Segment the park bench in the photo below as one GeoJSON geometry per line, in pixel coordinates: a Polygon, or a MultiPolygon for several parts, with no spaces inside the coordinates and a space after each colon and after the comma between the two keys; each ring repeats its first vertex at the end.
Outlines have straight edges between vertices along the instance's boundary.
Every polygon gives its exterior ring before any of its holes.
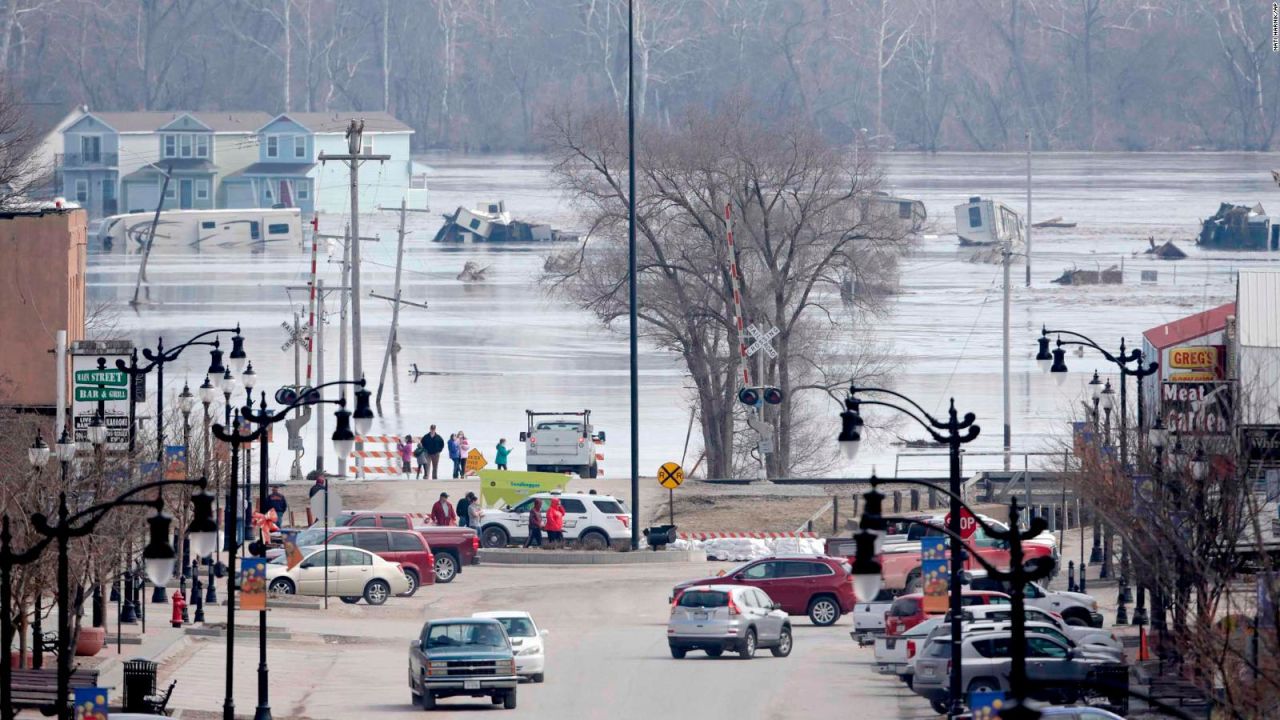
{"type": "MultiPolygon", "coordinates": [[[[38,670],[30,668],[13,668],[12,673],[12,702],[15,708],[39,708],[52,707],[56,704],[57,688],[57,669],[45,667],[38,670]]],[[[73,669],[70,679],[70,687],[74,693],[75,688],[98,686],[98,669],[73,669]]]]}

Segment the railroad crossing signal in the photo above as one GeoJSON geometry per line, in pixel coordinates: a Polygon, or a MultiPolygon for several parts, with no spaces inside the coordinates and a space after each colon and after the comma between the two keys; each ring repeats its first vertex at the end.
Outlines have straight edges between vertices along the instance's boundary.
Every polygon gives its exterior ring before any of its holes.
{"type": "Polygon", "coordinates": [[[777,358],[777,353],[771,346],[770,341],[780,333],[777,327],[771,326],[769,330],[763,332],[756,324],[752,324],[747,327],[747,332],[755,340],[746,350],[748,356],[753,356],[758,352],[763,351],[771,358],[777,358]]]}
{"type": "Polygon", "coordinates": [[[667,462],[662,465],[659,470],[657,475],[659,484],[666,489],[673,490],[681,485],[684,480],[684,472],[682,468],[679,464],[672,462],[667,462]]]}

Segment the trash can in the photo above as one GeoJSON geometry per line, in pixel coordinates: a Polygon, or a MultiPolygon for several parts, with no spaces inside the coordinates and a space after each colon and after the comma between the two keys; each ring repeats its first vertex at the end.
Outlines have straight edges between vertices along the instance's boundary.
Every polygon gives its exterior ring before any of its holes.
{"type": "Polygon", "coordinates": [[[660,549],[666,545],[674,542],[677,538],[675,525],[659,525],[644,529],[643,533],[649,546],[652,550],[656,550],[660,549]]]}
{"type": "Polygon", "coordinates": [[[149,712],[146,699],[156,693],[157,663],[144,659],[132,659],[124,663],[123,672],[123,712],[149,712]]]}

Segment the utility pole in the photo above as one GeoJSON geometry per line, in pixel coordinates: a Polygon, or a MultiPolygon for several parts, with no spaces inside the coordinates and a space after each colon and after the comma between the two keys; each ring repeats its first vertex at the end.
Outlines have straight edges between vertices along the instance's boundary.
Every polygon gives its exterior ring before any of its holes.
{"type": "MultiPolygon", "coordinates": [[[[344,161],[348,163],[351,206],[351,217],[349,250],[350,262],[352,357],[352,370],[355,378],[363,379],[361,331],[361,290],[359,214],[359,168],[362,161],[373,160],[384,162],[390,159],[389,155],[362,154],[363,120],[351,119],[347,131],[348,153],[344,155],[327,155],[323,152],[318,156],[321,163],[331,160],[344,161]]],[[[359,468],[363,469],[363,459],[357,456],[356,461],[359,468]]],[[[356,450],[363,450],[363,444],[357,440],[356,450]]]]}
{"type": "Polygon", "coordinates": [[[1025,239],[1026,267],[1026,286],[1031,287],[1032,229],[1032,193],[1031,178],[1032,140],[1031,131],[1026,130],[1026,204],[1025,239]]]}
{"type": "Polygon", "coordinates": [[[426,304],[401,300],[401,286],[404,249],[404,243],[406,236],[406,216],[408,212],[429,212],[429,209],[415,210],[407,210],[407,199],[402,199],[399,211],[398,240],[394,287],[392,297],[381,296],[371,292],[372,297],[389,300],[392,304],[392,319],[388,339],[387,347],[381,369],[375,400],[381,414],[381,400],[388,367],[393,354],[398,352],[398,324],[400,305],[405,304],[426,308],[426,304]]]}
{"type": "MultiPolygon", "coordinates": [[[[324,384],[324,328],[326,320],[326,299],[323,279],[317,277],[315,287],[316,325],[314,329],[314,338],[313,345],[316,355],[316,388],[324,384]]],[[[316,473],[324,473],[324,458],[326,450],[324,423],[324,412],[317,412],[316,473]]]]}
{"type": "MultiPolygon", "coordinates": [[[[136,280],[134,296],[130,302],[131,306],[137,306],[142,283],[144,279],[148,260],[153,244],[158,223],[164,204],[165,195],[170,180],[171,166],[168,171],[160,171],[164,178],[161,188],[158,203],[148,233],[148,237],[140,264],[139,273],[136,280]]],[[[157,422],[161,422],[162,418],[157,418],[157,422]]],[[[158,165],[154,168],[159,171],[158,165]]],[[[148,298],[150,297],[148,287],[148,298]]]]}
{"type": "Polygon", "coordinates": [[[1011,467],[1011,403],[1010,380],[1010,322],[1011,288],[1012,238],[1005,240],[1002,253],[1003,271],[1003,311],[1002,315],[1003,325],[1002,371],[1003,387],[1003,428],[1004,470],[1009,471],[1011,467]]]}

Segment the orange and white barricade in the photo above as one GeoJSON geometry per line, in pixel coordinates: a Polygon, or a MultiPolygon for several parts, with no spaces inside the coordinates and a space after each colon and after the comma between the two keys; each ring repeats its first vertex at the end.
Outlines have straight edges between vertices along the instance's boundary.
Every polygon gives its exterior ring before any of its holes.
{"type": "Polygon", "coordinates": [[[404,474],[403,465],[396,448],[402,436],[388,435],[366,435],[356,437],[357,443],[363,443],[363,449],[352,450],[352,457],[356,461],[348,469],[357,478],[372,475],[390,476],[404,474]],[[371,445],[380,447],[369,448],[371,445]]]}

